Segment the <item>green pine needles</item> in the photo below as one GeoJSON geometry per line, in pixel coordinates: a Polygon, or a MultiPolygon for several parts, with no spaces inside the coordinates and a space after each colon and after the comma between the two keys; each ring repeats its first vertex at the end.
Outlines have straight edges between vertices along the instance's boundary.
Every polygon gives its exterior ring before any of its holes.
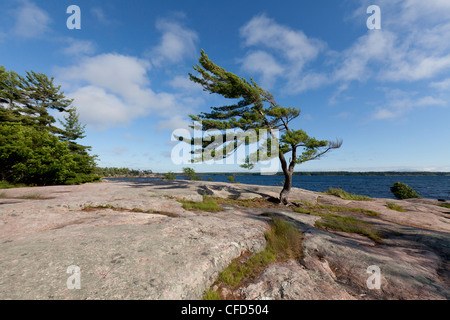
{"type": "MultiPolygon", "coordinates": [[[[270,159],[278,157],[285,177],[285,182],[280,195],[280,202],[288,205],[288,196],[291,189],[293,172],[296,164],[300,164],[307,161],[318,159],[330,150],[339,148],[342,144],[341,140],[333,141],[319,140],[309,136],[306,132],[300,129],[294,129],[291,122],[300,115],[300,110],[292,107],[284,107],[278,104],[271,93],[263,89],[252,79],[248,81],[214,64],[202,49],[199,63],[194,68],[198,75],[189,74],[190,80],[201,85],[207,92],[217,94],[233,100],[232,104],[219,107],[212,107],[211,112],[203,112],[198,115],[189,115],[194,122],[201,122],[203,130],[215,129],[223,131],[229,129],[254,130],[257,139],[261,138],[260,134],[263,129],[267,134],[267,151],[259,148],[247,156],[243,167],[250,169],[267,154],[270,159]],[[272,151],[272,144],[277,144],[280,148],[276,153],[272,151]],[[285,159],[288,152],[290,160],[285,159]],[[281,135],[280,137],[276,134],[277,130],[281,135]]],[[[224,138],[220,144],[213,139],[202,141],[201,152],[202,158],[210,156],[211,146],[214,146],[213,154],[222,147],[224,157],[230,156],[243,142],[247,145],[253,143],[247,136],[244,141],[231,143],[224,138]]]]}
{"type": "Polygon", "coordinates": [[[78,144],[76,140],[84,138],[84,126],[80,124],[76,108],[72,105],[73,101],[65,97],[60,86],[56,86],[53,79],[44,74],[32,71],[26,73],[26,76],[21,76],[13,71],[8,71],[0,65],[0,180],[15,184],[45,185],[58,184],[77,184],[87,182],[97,181],[101,178],[95,174],[95,156],[89,155],[90,147],[78,144]],[[61,122],[62,128],[55,125],[56,121],[53,115],[55,111],[67,114],[61,122]]]}

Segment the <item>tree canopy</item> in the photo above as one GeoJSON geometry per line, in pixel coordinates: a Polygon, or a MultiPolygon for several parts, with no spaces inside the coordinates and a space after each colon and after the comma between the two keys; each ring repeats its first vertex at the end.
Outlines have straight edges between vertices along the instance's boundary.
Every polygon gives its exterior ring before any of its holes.
{"type": "MultiPolygon", "coordinates": [[[[335,141],[319,140],[308,135],[303,129],[292,129],[291,122],[300,115],[300,110],[292,107],[284,107],[279,105],[269,91],[262,89],[251,77],[249,81],[230,72],[212,62],[202,49],[199,63],[194,68],[198,75],[189,74],[190,80],[201,85],[204,90],[212,94],[218,94],[235,102],[229,105],[211,108],[211,112],[203,112],[198,115],[189,115],[193,121],[201,121],[204,130],[214,129],[223,130],[237,128],[246,131],[250,129],[255,130],[258,139],[262,128],[269,132],[267,142],[268,146],[268,157],[278,157],[285,177],[285,183],[279,199],[282,203],[287,204],[292,182],[292,175],[295,165],[311,160],[318,159],[331,150],[339,148],[343,142],[339,140],[335,141]],[[271,154],[269,146],[276,142],[279,146],[278,154],[271,154]],[[287,161],[285,155],[291,152],[291,159],[287,161]],[[281,137],[277,138],[276,129],[280,131],[281,137]]],[[[223,139],[223,148],[227,150],[222,156],[227,157],[243,143],[251,143],[247,140],[240,142],[236,141],[232,144],[225,145],[227,141],[223,139]]],[[[244,167],[252,168],[254,163],[260,160],[262,155],[260,147],[255,153],[248,155],[244,167]]],[[[212,139],[208,141],[202,141],[201,149],[202,157],[209,156],[204,153],[210,151],[209,146],[218,142],[212,139]]]]}
{"type": "Polygon", "coordinates": [[[0,65],[0,179],[10,182],[43,185],[68,183],[66,184],[88,182],[100,179],[94,174],[95,166],[95,156],[89,155],[90,147],[81,145],[75,141],[84,137],[84,126],[80,124],[77,113],[72,100],[66,98],[60,87],[54,84],[54,78],[50,78],[44,74],[31,71],[26,73],[24,77],[13,71],[8,71],[0,65]],[[67,114],[60,123],[62,127],[56,126],[55,113],[63,113],[67,114]]]}

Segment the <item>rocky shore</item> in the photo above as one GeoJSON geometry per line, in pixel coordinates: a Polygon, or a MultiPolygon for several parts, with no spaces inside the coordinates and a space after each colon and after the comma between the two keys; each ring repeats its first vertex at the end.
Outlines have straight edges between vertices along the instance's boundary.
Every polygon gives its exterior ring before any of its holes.
{"type": "Polygon", "coordinates": [[[438,205],[439,201],[427,199],[405,200],[374,199],[370,201],[352,201],[300,189],[293,189],[290,199],[315,205],[365,209],[377,212],[378,216],[352,213],[360,219],[371,224],[383,237],[382,241],[375,241],[364,235],[316,227],[321,216],[297,212],[286,206],[269,205],[261,207],[244,206],[232,202],[221,204],[223,211],[215,212],[185,210],[179,199],[201,201],[204,195],[220,198],[247,199],[277,197],[281,187],[271,187],[211,182],[154,180],[146,183],[126,182],[107,182],[73,186],[56,186],[0,190],[0,299],[202,299],[204,292],[212,286],[219,274],[235,258],[246,252],[259,252],[266,246],[265,234],[270,222],[269,216],[279,216],[293,223],[303,234],[303,259],[270,264],[253,282],[240,287],[233,293],[245,299],[450,299],[450,209],[438,205]],[[372,276],[367,269],[376,265],[380,271],[380,289],[368,287],[368,278],[372,276]],[[68,283],[70,266],[79,267],[80,288],[70,289],[68,283]],[[392,202],[404,208],[404,213],[387,208],[386,202],[392,202]]]}

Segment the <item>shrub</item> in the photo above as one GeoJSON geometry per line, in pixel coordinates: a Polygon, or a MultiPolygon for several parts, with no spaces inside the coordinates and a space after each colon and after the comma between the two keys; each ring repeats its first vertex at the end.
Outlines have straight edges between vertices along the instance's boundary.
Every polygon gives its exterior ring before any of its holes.
{"type": "Polygon", "coordinates": [[[0,189],[7,189],[14,188],[14,185],[11,184],[5,181],[0,181],[0,189]]]}
{"type": "Polygon", "coordinates": [[[170,180],[175,180],[176,175],[174,174],[176,173],[170,172],[169,172],[165,174],[163,179],[170,180]]]}
{"type": "Polygon", "coordinates": [[[416,198],[420,198],[420,197],[411,187],[404,183],[399,182],[395,182],[393,186],[390,189],[393,194],[396,198],[401,200],[404,199],[416,198]]]}
{"type": "Polygon", "coordinates": [[[228,179],[230,183],[236,183],[235,178],[234,176],[228,176],[227,179],[228,179]]]}
{"type": "MultiPolygon", "coordinates": [[[[57,137],[46,130],[39,130],[31,126],[17,125],[10,125],[0,124],[0,179],[12,184],[43,185],[65,184],[70,182],[75,179],[81,183],[85,182],[86,178],[95,179],[95,175],[90,174],[94,167],[93,157],[86,154],[82,155],[70,150],[67,143],[60,141],[57,137]]],[[[8,187],[3,181],[2,185],[8,187]]]]}
{"type": "Polygon", "coordinates": [[[195,170],[191,168],[185,167],[187,168],[183,168],[183,174],[189,178],[189,180],[197,181],[201,181],[202,179],[198,176],[196,176],[195,170]]]}

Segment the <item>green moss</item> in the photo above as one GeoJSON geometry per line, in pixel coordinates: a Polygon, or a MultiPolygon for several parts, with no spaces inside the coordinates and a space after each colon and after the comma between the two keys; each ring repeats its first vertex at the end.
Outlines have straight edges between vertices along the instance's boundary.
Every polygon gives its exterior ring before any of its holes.
{"type": "Polygon", "coordinates": [[[449,208],[450,210],[450,204],[444,203],[446,204],[439,204],[440,207],[449,208]]]}
{"type": "Polygon", "coordinates": [[[307,214],[312,214],[312,212],[313,211],[309,210],[303,208],[299,207],[298,208],[294,208],[294,211],[298,213],[307,214]]]}
{"type": "Polygon", "coordinates": [[[346,212],[363,214],[368,216],[372,216],[374,217],[379,216],[379,213],[372,210],[365,209],[359,208],[352,208],[339,206],[327,205],[318,205],[310,203],[305,201],[298,202],[303,206],[292,209],[296,212],[307,214],[311,214],[314,212],[346,212]]]}
{"type": "Polygon", "coordinates": [[[302,207],[295,208],[294,211],[300,213],[320,216],[322,219],[316,221],[315,226],[324,229],[330,229],[343,232],[356,233],[366,236],[377,242],[381,242],[381,237],[378,231],[369,223],[353,217],[349,216],[335,214],[336,212],[343,213],[358,213],[370,216],[378,216],[379,214],[373,211],[359,208],[352,208],[324,205],[315,205],[305,201],[301,202],[302,207]]]}
{"type": "Polygon", "coordinates": [[[5,189],[14,188],[14,186],[5,181],[0,181],[0,189],[5,189]]]}
{"type": "Polygon", "coordinates": [[[202,202],[197,202],[185,200],[178,200],[179,202],[183,204],[183,208],[186,210],[196,210],[207,211],[212,212],[223,211],[223,210],[218,204],[215,199],[207,196],[204,196],[202,202]]]}
{"type": "Polygon", "coordinates": [[[203,297],[203,300],[221,300],[218,292],[210,289],[208,289],[205,293],[203,297]]]}
{"type": "Polygon", "coordinates": [[[39,194],[27,194],[29,195],[25,195],[17,197],[17,198],[24,199],[40,199],[41,197],[41,195],[39,194]]]}
{"type": "Polygon", "coordinates": [[[323,192],[324,194],[331,195],[338,197],[345,200],[367,201],[369,201],[373,200],[373,199],[367,196],[361,195],[352,194],[345,191],[339,188],[329,188],[329,190],[323,192]]]}
{"type": "Polygon", "coordinates": [[[94,206],[88,205],[83,208],[82,211],[88,211],[106,209],[110,209],[114,211],[125,212],[143,213],[165,215],[171,217],[178,217],[178,215],[174,213],[161,211],[156,211],[152,209],[145,210],[140,208],[134,208],[130,209],[119,207],[115,207],[111,205],[104,205],[94,206]]]}
{"type": "Polygon", "coordinates": [[[21,196],[17,196],[11,197],[13,196],[6,196],[8,195],[4,192],[3,192],[1,193],[0,194],[0,198],[19,199],[40,199],[43,197],[39,194],[30,194],[21,196]]]}
{"type": "Polygon", "coordinates": [[[325,213],[318,214],[323,218],[320,220],[316,221],[315,226],[319,228],[329,229],[350,233],[355,233],[363,235],[368,237],[373,240],[377,242],[381,242],[381,236],[377,230],[369,223],[352,217],[337,215],[335,214],[325,213]]]}
{"type": "Polygon", "coordinates": [[[0,189],[4,189],[17,188],[27,187],[27,185],[23,184],[12,184],[5,181],[0,181],[0,189]]]}

